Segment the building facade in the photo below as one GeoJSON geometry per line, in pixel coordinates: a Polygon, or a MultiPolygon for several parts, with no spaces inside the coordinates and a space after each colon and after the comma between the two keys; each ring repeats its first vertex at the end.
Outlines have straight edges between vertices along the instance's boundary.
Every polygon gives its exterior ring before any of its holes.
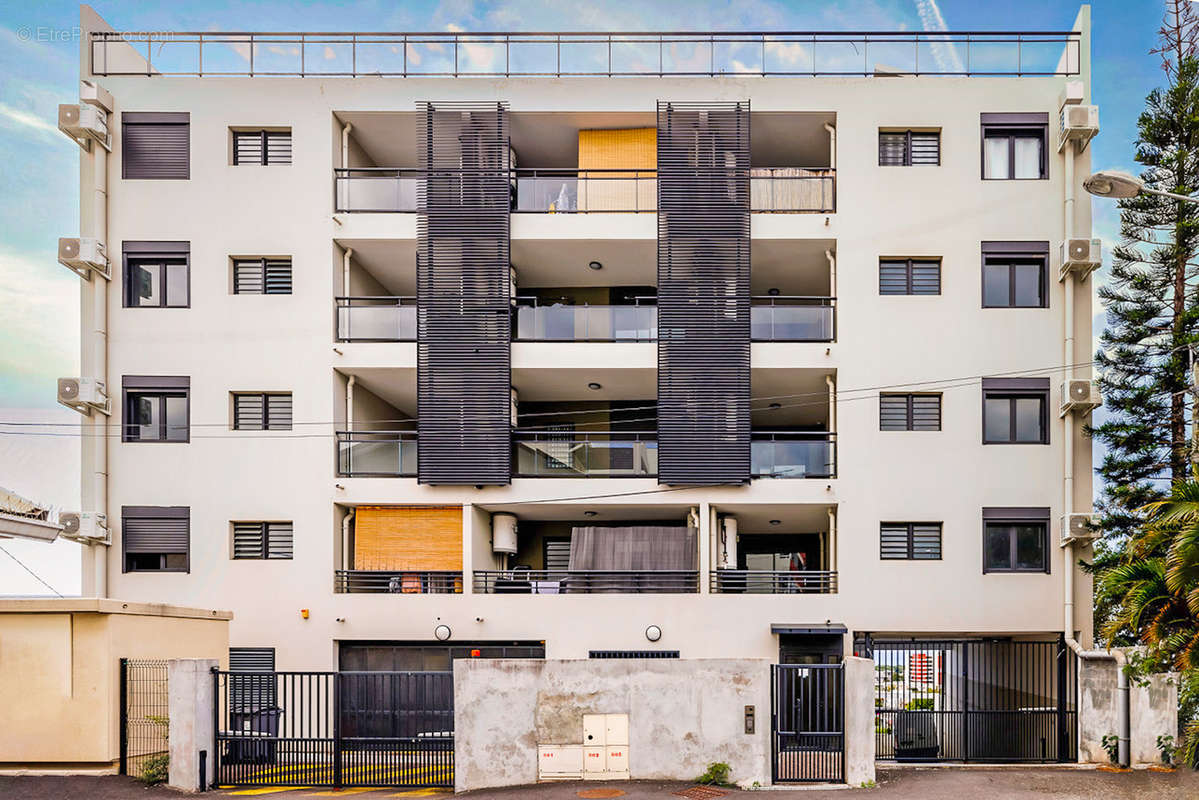
{"type": "Polygon", "coordinates": [[[1089,202],[1075,202],[1090,166],[1086,127],[1062,122],[1064,109],[1090,104],[1088,10],[1071,33],[956,44],[908,35],[866,44],[847,36],[594,37],[574,47],[533,37],[385,36],[120,36],[84,7],[83,106],[104,110],[111,153],[97,143],[81,153],[81,235],[103,243],[110,275],[82,282],[84,377],[103,379],[110,413],[84,419],[84,511],[105,512],[110,545],[87,548],[84,594],[233,610],[229,640],[240,658],[280,669],[407,669],[441,663],[449,647],[567,659],[645,651],[684,657],[829,661],[888,639],[1091,641],[1090,579],[1074,565],[1091,554],[1084,530],[1068,548],[1061,537],[1091,505],[1091,442],[1082,432],[1089,394],[1068,402],[1070,382],[1091,378],[1092,256],[1062,244],[1091,238],[1089,202]]]}

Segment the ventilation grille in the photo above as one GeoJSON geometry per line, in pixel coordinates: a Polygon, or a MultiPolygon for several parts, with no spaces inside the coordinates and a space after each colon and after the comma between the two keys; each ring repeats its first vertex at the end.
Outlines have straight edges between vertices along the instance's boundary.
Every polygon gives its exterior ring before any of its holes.
{"type": "Polygon", "coordinates": [[[293,522],[233,522],[233,559],[291,559],[293,555],[293,522]]]}
{"type": "Polygon", "coordinates": [[[292,430],[292,395],[288,393],[235,393],[234,398],[234,430],[292,430]]]}
{"type": "Polygon", "coordinates": [[[292,294],[292,264],[289,258],[234,259],[234,294],[292,294]]]}
{"type": "Polygon", "coordinates": [[[234,165],[285,165],[291,163],[291,131],[271,131],[259,130],[257,131],[233,131],[234,151],[234,165]]]}
{"type": "Polygon", "coordinates": [[[884,560],[935,560],[941,558],[941,543],[942,525],[938,523],[882,523],[880,530],[880,557],[884,560]]]}
{"type": "Polygon", "coordinates": [[[589,650],[589,659],[678,659],[681,651],[673,650],[659,651],[613,650],[589,650]]]}

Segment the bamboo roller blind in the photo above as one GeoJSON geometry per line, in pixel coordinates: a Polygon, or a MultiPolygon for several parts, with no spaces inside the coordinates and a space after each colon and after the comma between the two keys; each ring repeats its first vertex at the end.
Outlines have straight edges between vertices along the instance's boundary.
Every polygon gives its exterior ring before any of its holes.
{"type": "Polygon", "coordinates": [[[355,528],[354,567],[359,570],[412,571],[462,570],[462,510],[461,506],[429,507],[362,506],[356,510],[355,528]]]}

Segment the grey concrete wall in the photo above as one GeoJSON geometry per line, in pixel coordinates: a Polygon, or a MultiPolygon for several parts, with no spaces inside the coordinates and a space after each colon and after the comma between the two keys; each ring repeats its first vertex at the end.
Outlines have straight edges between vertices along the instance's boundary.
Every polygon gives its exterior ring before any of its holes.
{"type": "Polygon", "coordinates": [[[1160,755],[1156,742],[1158,735],[1171,735],[1177,742],[1178,720],[1178,674],[1156,674],[1148,677],[1144,686],[1137,682],[1130,686],[1130,756],[1132,764],[1149,764],[1160,763],[1160,755]]]}
{"type": "Polygon", "coordinates": [[[858,786],[875,780],[875,744],[874,725],[875,665],[873,660],[846,656],[844,678],[845,779],[850,786],[858,786]]]}
{"type": "Polygon", "coordinates": [[[459,660],[454,661],[456,761],[455,791],[533,783],[537,780],[537,744],[581,744],[583,713],[627,713],[629,717],[629,768],[632,779],[691,779],[702,773],[711,761],[730,763],[733,781],[745,786],[770,783],[770,662],[766,660],[459,660]],[[744,711],[747,704],[756,707],[756,728],[753,734],[744,733],[744,711]]]}
{"type": "Polygon", "coordinates": [[[214,689],[211,670],[219,665],[216,659],[173,659],[168,662],[169,770],[168,783],[172,788],[195,793],[199,788],[199,751],[207,751],[205,785],[211,785],[215,779],[215,764],[213,718],[214,689]]]}
{"type": "Polygon", "coordinates": [[[1078,759],[1080,763],[1108,763],[1109,759],[1102,746],[1102,737],[1109,734],[1118,734],[1118,698],[1117,685],[1118,669],[1114,658],[1082,657],[1079,663],[1078,681],[1079,687],[1078,718],[1078,759]]]}

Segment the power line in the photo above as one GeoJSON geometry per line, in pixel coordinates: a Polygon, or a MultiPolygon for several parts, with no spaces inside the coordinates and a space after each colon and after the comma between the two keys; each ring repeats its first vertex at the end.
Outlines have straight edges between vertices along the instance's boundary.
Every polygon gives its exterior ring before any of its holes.
{"type": "Polygon", "coordinates": [[[4,547],[0,545],[0,550],[10,557],[28,573],[57,596],[62,599],[64,596],[23,562],[4,547]]]}

